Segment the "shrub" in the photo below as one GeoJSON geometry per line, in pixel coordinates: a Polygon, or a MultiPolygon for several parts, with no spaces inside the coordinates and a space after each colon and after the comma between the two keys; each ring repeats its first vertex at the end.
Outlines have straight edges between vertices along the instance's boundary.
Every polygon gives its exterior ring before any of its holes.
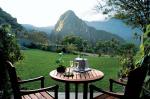
{"type": "Polygon", "coordinates": [[[1,75],[0,80],[0,92],[3,92],[2,96],[0,98],[5,99],[10,99],[10,88],[11,90],[10,86],[7,73],[7,69],[4,64],[4,61],[8,60],[13,63],[14,63],[22,59],[23,59],[23,57],[20,51],[20,49],[18,45],[17,46],[17,42],[15,36],[15,35],[11,30],[11,26],[7,24],[0,26],[0,77],[1,75]]]}

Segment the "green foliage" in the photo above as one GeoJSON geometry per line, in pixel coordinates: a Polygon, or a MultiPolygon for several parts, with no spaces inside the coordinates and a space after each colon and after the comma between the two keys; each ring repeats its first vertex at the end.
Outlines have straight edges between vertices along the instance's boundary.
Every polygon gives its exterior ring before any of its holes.
{"type": "Polygon", "coordinates": [[[70,52],[77,51],[77,47],[73,44],[68,44],[66,48],[67,51],[70,52]]]}
{"type": "Polygon", "coordinates": [[[60,53],[59,54],[59,55],[57,59],[56,58],[56,62],[57,66],[63,66],[64,61],[63,58],[63,54],[65,53],[62,52],[60,53]]]}
{"type": "Polygon", "coordinates": [[[50,50],[49,42],[50,44],[48,36],[45,32],[35,31],[29,31],[31,32],[27,32],[23,34],[22,33],[22,37],[21,35],[19,40],[22,46],[29,48],[37,49],[46,50],[50,50]]]}
{"type": "Polygon", "coordinates": [[[46,33],[42,32],[33,31],[28,33],[28,37],[25,37],[25,39],[27,39],[37,44],[43,44],[48,45],[49,41],[48,39],[48,35],[46,33]]]}
{"type": "Polygon", "coordinates": [[[2,90],[0,86],[0,91],[3,92],[2,99],[10,99],[10,91],[11,93],[10,88],[11,90],[10,86],[7,72],[7,69],[3,63],[5,59],[6,60],[7,60],[13,63],[14,63],[22,59],[23,58],[20,51],[18,44],[17,46],[17,42],[15,36],[15,35],[11,30],[11,26],[7,24],[3,25],[1,25],[0,28],[0,50],[3,54],[3,56],[1,56],[0,74],[1,75],[0,80],[2,88],[2,90]]]}
{"type": "Polygon", "coordinates": [[[130,56],[126,57],[128,56],[125,57],[121,56],[120,59],[121,65],[122,67],[118,74],[119,77],[123,78],[127,77],[130,71],[134,69],[135,69],[134,60],[133,61],[133,56],[130,56]]]}
{"type": "Polygon", "coordinates": [[[130,55],[134,56],[136,53],[138,49],[137,48],[135,45],[136,44],[129,43],[125,43],[127,44],[121,44],[123,45],[119,46],[120,48],[118,50],[118,54],[122,56],[126,56],[125,57],[130,55]]]}
{"type": "Polygon", "coordinates": [[[84,40],[80,38],[82,37],[80,37],[72,35],[67,35],[67,37],[66,35],[62,41],[62,44],[65,45],[73,44],[79,49],[77,50],[81,49],[82,46],[81,45],[83,41],[84,40]]]}
{"type": "Polygon", "coordinates": [[[144,37],[150,37],[150,23],[148,26],[147,24],[146,32],[144,33],[144,37]]]}
{"type": "Polygon", "coordinates": [[[87,41],[82,39],[81,37],[73,35],[68,35],[64,37],[61,43],[62,43],[62,44],[67,46],[67,50],[70,51],[77,51],[75,50],[81,51],[85,51],[85,48],[86,50],[88,46],[89,46],[87,41]]]}
{"type": "Polygon", "coordinates": [[[11,26],[6,24],[7,25],[2,25],[0,28],[0,48],[4,53],[6,61],[7,60],[11,61],[13,63],[22,59],[23,58],[21,53],[20,50],[19,45],[18,47],[17,42],[15,36],[15,35],[11,30],[11,26]]]}
{"type": "Polygon", "coordinates": [[[148,25],[144,34],[142,35],[144,35],[143,37],[143,41],[144,51],[145,56],[146,55],[150,54],[150,25],[148,25]]]}
{"type": "MultiPolygon", "coordinates": [[[[150,25],[147,25],[145,33],[143,35],[143,44],[140,45],[142,46],[140,50],[140,52],[143,53],[139,55],[142,57],[145,55],[150,55],[150,25]]],[[[149,65],[149,69],[148,70],[149,74],[147,74],[147,78],[146,76],[144,87],[148,90],[150,90],[150,62],[149,65]]],[[[145,91],[143,91],[143,96],[144,98],[145,96],[144,95],[146,95],[145,91]]],[[[150,92],[148,95],[150,96],[150,92]]]]}
{"type": "Polygon", "coordinates": [[[119,41],[115,39],[111,39],[113,40],[99,41],[96,43],[96,48],[95,49],[98,54],[107,54],[112,56],[116,54],[117,54],[117,49],[120,45],[119,41]]]}
{"type": "Polygon", "coordinates": [[[120,62],[122,67],[118,74],[118,76],[122,78],[127,77],[129,72],[134,69],[136,68],[134,57],[137,51],[137,49],[135,45],[133,44],[129,44],[131,43],[127,44],[129,43],[125,44],[121,45],[121,46],[118,51],[118,53],[120,56],[120,62]]]}

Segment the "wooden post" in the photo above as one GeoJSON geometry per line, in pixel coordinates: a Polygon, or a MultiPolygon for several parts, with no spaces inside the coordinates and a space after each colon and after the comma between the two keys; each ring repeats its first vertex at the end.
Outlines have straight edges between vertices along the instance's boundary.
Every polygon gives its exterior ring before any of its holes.
{"type": "Polygon", "coordinates": [[[78,84],[76,82],[75,87],[75,99],[78,99],[78,84]]]}
{"type": "Polygon", "coordinates": [[[57,88],[55,90],[55,99],[58,99],[58,90],[59,86],[57,84],[57,88]]]}
{"type": "Polygon", "coordinates": [[[93,91],[94,93],[92,86],[88,87],[90,88],[90,99],[93,99],[93,91]]]}
{"type": "Polygon", "coordinates": [[[65,85],[65,97],[66,99],[70,99],[70,87],[69,83],[66,82],[65,85]]]}
{"type": "Polygon", "coordinates": [[[88,83],[85,82],[83,86],[83,99],[87,99],[88,97],[88,92],[87,94],[88,90],[88,83]]]}
{"type": "Polygon", "coordinates": [[[44,88],[44,76],[41,80],[41,88],[44,88]]]}
{"type": "Polygon", "coordinates": [[[113,90],[113,83],[111,79],[109,80],[110,84],[109,89],[111,93],[113,90]]]}

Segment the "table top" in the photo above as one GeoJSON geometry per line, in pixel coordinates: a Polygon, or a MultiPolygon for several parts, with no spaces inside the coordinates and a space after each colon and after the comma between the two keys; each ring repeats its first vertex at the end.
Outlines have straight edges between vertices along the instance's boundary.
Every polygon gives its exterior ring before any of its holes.
{"type": "Polygon", "coordinates": [[[74,76],[68,77],[64,76],[64,74],[63,73],[59,73],[55,70],[51,71],[49,74],[52,79],[63,82],[67,82],[78,83],[91,82],[102,79],[104,77],[104,73],[100,71],[95,69],[91,69],[90,71],[81,73],[76,72],[72,71],[72,68],[68,68],[67,67],[66,72],[70,72],[69,71],[73,73],[74,76]]]}

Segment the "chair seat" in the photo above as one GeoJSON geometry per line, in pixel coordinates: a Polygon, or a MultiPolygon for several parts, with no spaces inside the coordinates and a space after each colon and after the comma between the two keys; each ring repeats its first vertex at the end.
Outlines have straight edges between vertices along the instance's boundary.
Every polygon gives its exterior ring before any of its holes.
{"type": "Polygon", "coordinates": [[[22,99],[54,99],[54,97],[52,97],[49,93],[45,91],[46,92],[40,92],[32,94],[24,95],[23,94],[22,99]]]}
{"type": "MultiPolygon", "coordinates": [[[[94,99],[120,99],[106,94],[102,94],[100,95],[95,97],[94,99]]],[[[116,94],[121,94],[121,95],[125,93],[118,93],[116,94]]]]}

